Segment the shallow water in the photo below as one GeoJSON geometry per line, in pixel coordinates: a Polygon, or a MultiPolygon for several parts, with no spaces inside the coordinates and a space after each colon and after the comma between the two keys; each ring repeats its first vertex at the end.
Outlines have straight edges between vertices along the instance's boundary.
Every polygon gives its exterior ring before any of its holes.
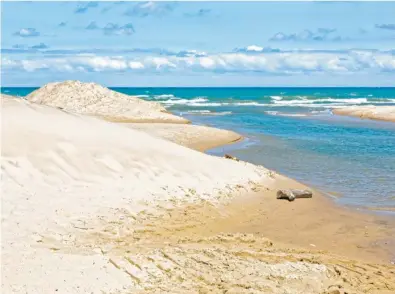
{"type": "MultiPolygon", "coordinates": [[[[330,109],[350,105],[395,105],[395,88],[114,88],[114,90],[128,94],[138,95],[143,99],[158,101],[175,113],[186,117],[197,123],[232,129],[249,137],[246,143],[230,146],[232,154],[242,159],[257,163],[330,193],[340,196],[338,200],[342,204],[383,208],[395,208],[395,123],[366,120],[332,115],[330,109]]],[[[2,88],[3,93],[23,96],[31,92],[35,88],[2,88]]],[[[212,151],[216,153],[221,152],[222,148],[212,151]]]]}

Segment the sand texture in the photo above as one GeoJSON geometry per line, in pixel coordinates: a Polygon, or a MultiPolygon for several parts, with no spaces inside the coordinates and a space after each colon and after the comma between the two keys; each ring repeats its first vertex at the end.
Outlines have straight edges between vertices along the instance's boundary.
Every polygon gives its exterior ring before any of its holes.
{"type": "Polygon", "coordinates": [[[146,123],[142,124],[124,124],[133,129],[142,131],[157,137],[159,137],[196,150],[203,151],[223,145],[236,142],[237,141],[242,140],[242,136],[232,131],[219,129],[205,126],[186,124],[176,124],[154,123],[146,123]]]}
{"type": "Polygon", "coordinates": [[[1,92],[0,96],[1,94],[1,98],[3,102],[3,99],[13,99],[18,98],[10,95],[2,94],[1,92]]]}
{"type": "Polygon", "coordinates": [[[94,118],[68,113],[51,107],[30,103],[24,99],[2,98],[2,248],[3,284],[6,293],[20,292],[39,293],[51,293],[58,289],[65,293],[80,293],[86,291],[97,293],[109,293],[130,284],[130,277],[107,262],[108,258],[96,253],[96,248],[87,249],[83,255],[58,254],[55,249],[41,248],[49,239],[66,243],[74,242],[78,232],[93,229],[105,233],[106,226],[98,225],[112,222],[129,223],[155,210],[182,204],[204,201],[211,203],[229,200],[231,193],[244,189],[250,189],[258,182],[270,181],[267,170],[261,167],[207,155],[123,126],[94,118]]]}
{"type": "Polygon", "coordinates": [[[69,112],[90,115],[98,116],[110,121],[119,122],[160,122],[183,123],[190,123],[186,119],[168,113],[165,108],[156,102],[145,101],[139,98],[119,93],[97,84],[93,83],[84,83],[77,81],[67,81],[56,83],[50,83],[33,92],[25,98],[34,103],[57,107],[69,112]]]}
{"type": "Polygon", "coordinates": [[[395,122],[395,106],[378,106],[368,105],[366,106],[351,106],[343,108],[335,109],[332,110],[334,114],[358,117],[364,119],[369,119],[386,121],[395,122]]]}
{"type": "Polygon", "coordinates": [[[333,245],[327,237],[313,238],[326,230],[336,230],[341,238],[334,246],[339,247],[347,245],[345,253],[361,246],[360,255],[373,249],[368,248],[370,237],[382,239],[391,234],[382,219],[375,225],[375,220],[360,224],[346,212],[337,213],[326,204],[320,205],[319,198],[299,199],[292,203],[274,199],[276,190],[290,186],[298,188],[296,183],[263,168],[251,164],[207,155],[160,138],[171,135],[151,135],[122,124],[117,124],[18,99],[2,96],[2,257],[2,293],[243,293],[318,293],[322,294],[351,293],[395,293],[395,269],[393,265],[373,263],[374,256],[382,252],[374,249],[362,262],[329,253],[326,244],[333,245]],[[314,242],[315,248],[306,249],[304,242],[314,242]],[[270,241],[267,236],[278,238],[286,244],[270,241]],[[323,226],[334,220],[334,227],[323,226]],[[313,221],[320,215],[319,222],[313,221]]]}

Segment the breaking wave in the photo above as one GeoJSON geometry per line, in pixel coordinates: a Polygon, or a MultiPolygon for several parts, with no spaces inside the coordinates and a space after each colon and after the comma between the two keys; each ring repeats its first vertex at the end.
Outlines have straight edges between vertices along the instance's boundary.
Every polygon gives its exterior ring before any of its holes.
{"type": "Polygon", "coordinates": [[[274,100],[278,101],[283,99],[283,97],[281,96],[270,96],[271,99],[274,100]]]}
{"type": "Polygon", "coordinates": [[[223,115],[229,115],[233,113],[231,111],[215,112],[208,110],[191,110],[186,112],[189,114],[200,115],[220,116],[223,115]]]}
{"type": "Polygon", "coordinates": [[[203,98],[199,97],[200,98],[188,99],[171,99],[163,101],[160,101],[160,103],[172,105],[180,104],[183,105],[190,105],[197,104],[199,103],[208,101],[208,99],[207,98],[203,98]]]}
{"type": "MultiPolygon", "coordinates": [[[[392,105],[395,103],[395,99],[391,98],[367,98],[363,97],[359,98],[335,98],[329,97],[323,98],[319,98],[311,96],[268,96],[254,100],[221,99],[219,101],[215,98],[209,98],[204,96],[200,96],[192,98],[184,98],[176,97],[171,94],[155,95],[152,99],[156,99],[166,107],[171,107],[175,108],[180,107],[194,107],[198,108],[203,107],[228,107],[266,107],[270,108],[277,107],[294,107],[318,109],[316,108],[326,109],[339,108],[347,106],[351,106],[373,104],[387,104],[392,105]]],[[[195,114],[208,115],[212,112],[205,111],[197,112],[196,110],[195,114]]],[[[224,109],[227,111],[230,109],[224,109]]]]}
{"type": "Polygon", "coordinates": [[[172,98],[176,97],[172,94],[162,94],[160,95],[156,95],[152,97],[155,99],[163,99],[172,98]]]}
{"type": "Polygon", "coordinates": [[[318,99],[311,99],[304,98],[300,99],[292,100],[287,100],[275,101],[272,103],[277,104],[285,105],[304,104],[310,104],[325,103],[330,102],[346,104],[359,104],[368,103],[368,99],[366,98],[345,99],[328,98],[318,99]]]}
{"type": "Polygon", "coordinates": [[[276,111],[265,111],[266,114],[277,116],[295,117],[305,117],[309,115],[310,114],[302,113],[284,113],[276,111]]]}

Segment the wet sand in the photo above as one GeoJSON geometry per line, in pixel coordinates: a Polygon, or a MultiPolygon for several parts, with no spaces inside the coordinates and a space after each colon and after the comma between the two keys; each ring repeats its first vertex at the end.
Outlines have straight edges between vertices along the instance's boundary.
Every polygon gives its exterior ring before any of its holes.
{"type": "MultiPolygon", "coordinates": [[[[302,249],[324,251],[348,258],[356,259],[360,261],[387,264],[395,261],[395,217],[391,215],[380,215],[376,212],[370,212],[369,208],[362,210],[347,207],[336,204],[335,200],[314,189],[313,199],[299,199],[293,202],[275,199],[277,190],[290,188],[301,189],[312,189],[305,185],[282,175],[275,173],[276,180],[268,190],[260,188],[254,193],[243,193],[227,204],[215,207],[209,206],[192,206],[172,212],[173,221],[188,224],[180,231],[182,235],[193,234],[208,236],[223,233],[251,233],[266,237],[285,248],[298,248],[302,249]],[[185,229],[189,224],[189,220],[195,221],[203,219],[203,230],[199,227],[191,229],[185,229]],[[187,210],[188,219],[183,219],[187,210]]],[[[158,124],[136,124],[128,126],[200,151],[207,151],[215,147],[233,143],[233,137],[237,143],[242,140],[242,136],[229,131],[193,125],[158,124]]]]}
{"type": "Polygon", "coordinates": [[[334,114],[341,115],[352,116],[357,117],[363,119],[369,119],[386,121],[391,122],[395,122],[395,106],[384,106],[366,105],[364,106],[350,106],[342,108],[332,110],[334,114]]]}
{"type": "Polygon", "coordinates": [[[208,235],[223,233],[250,233],[268,238],[279,244],[284,248],[298,248],[315,251],[324,251],[345,257],[367,262],[389,264],[395,261],[395,218],[390,216],[382,216],[372,213],[362,212],[335,204],[333,200],[314,191],[313,199],[298,199],[292,202],[276,199],[276,193],[277,189],[296,188],[306,188],[304,185],[282,176],[277,176],[277,180],[269,190],[262,190],[235,198],[229,205],[219,207],[218,211],[205,208],[193,208],[194,213],[208,219],[207,223],[203,226],[204,230],[197,228],[192,229],[189,233],[208,235]]]}
{"type": "MultiPolygon", "coordinates": [[[[338,207],[329,199],[315,193],[312,199],[298,199],[293,202],[274,199],[278,188],[304,188],[304,186],[279,175],[274,175],[276,180],[271,187],[257,185],[252,193],[241,193],[227,204],[215,204],[205,201],[163,210],[158,214],[139,215],[138,225],[132,227],[107,224],[105,233],[82,232],[78,239],[80,244],[74,247],[96,246],[105,255],[110,256],[115,267],[129,272],[137,284],[146,287],[141,293],[154,293],[153,289],[160,289],[159,292],[186,293],[320,293],[324,294],[367,293],[389,294],[395,292],[395,267],[390,261],[393,256],[393,244],[389,242],[394,235],[394,219],[352,211],[346,208],[338,207]],[[160,269],[165,275],[151,272],[151,268],[160,269]],[[290,273],[290,267],[294,269],[294,273],[290,273]]],[[[63,251],[68,248],[58,248],[63,251]]]]}

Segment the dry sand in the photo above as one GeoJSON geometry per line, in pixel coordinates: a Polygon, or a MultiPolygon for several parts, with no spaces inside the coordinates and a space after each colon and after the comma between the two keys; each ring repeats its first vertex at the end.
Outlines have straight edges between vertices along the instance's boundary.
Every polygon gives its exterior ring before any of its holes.
{"type": "Polygon", "coordinates": [[[34,103],[57,107],[70,112],[75,113],[98,116],[107,120],[115,122],[157,122],[180,123],[189,123],[189,121],[181,117],[176,116],[167,112],[163,106],[156,102],[145,101],[136,97],[123,94],[94,83],[84,83],[77,81],[67,81],[56,83],[50,83],[29,94],[26,99],[34,103]]]}
{"type": "Polygon", "coordinates": [[[136,130],[139,130],[152,135],[158,137],[171,141],[180,145],[188,147],[199,151],[203,151],[223,145],[233,143],[242,140],[242,136],[232,131],[219,129],[205,126],[181,124],[149,123],[145,123],[143,124],[123,124],[126,126],[136,130]]]}
{"type": "MultiPolygon", "coordinates": [[[[148,130],[147,134],[123,124],[117,124],[7,97],[2,98],[2,287],[4,293],[329,293],[395,293],[395,268],[388,263],[389,253],[385,241],[394,236],[391,220],[364,215],[337,208],[322,196],[290,202],[274,200],[275,190],[285,187],[300,187],[298,183],[254,165],[206,155],[159,138],[183,142],[177,128],[158,131],[148,130]],[[332,254],[349,255],[358,261],[332,254]],[[371,241],[378,241],[378,246],[372,246],[371,241]]],[[[182,129],[182,134],[188,135],[191,129],[182,129]]]]}
{"type": "Polygon", "coordinates": [[[57,290],[64,293],[78,293],[86,291],[97,293],[101,291],[111,292],[131,285],[130,277],[107,262],[109,258],[95,252],[97,248],[87,247],[83,254],[58,254],[46,246],[55,240],[67,244],[75,242],[78,233],[88,231],[105,232],[106,226],[112,222],[127,223],[137,221],[143,216],[165,208],[186,203],[205,201],[212,203],[227,201],[230,194],[243,188],[250,189],[258,182],[271,182],[267,170],[261,167],[210,156],[123,126],[93,118],[65,112],[55,108],[30,103],[22,99],[2,98],[2,250],[3,286],[6,293],[20,292],[27,293],[48,293],[57,290]]]}
{"type": "Polygon", "coordinates": [[[370,119],[388,121],[395,122],[395,106],[381,106],[367,105],[365,106],[351,106],[343,108],[335,109],[332,110],[334,114],[340,115],[353,116],[358,117],[364,119],[370,119]]]}

